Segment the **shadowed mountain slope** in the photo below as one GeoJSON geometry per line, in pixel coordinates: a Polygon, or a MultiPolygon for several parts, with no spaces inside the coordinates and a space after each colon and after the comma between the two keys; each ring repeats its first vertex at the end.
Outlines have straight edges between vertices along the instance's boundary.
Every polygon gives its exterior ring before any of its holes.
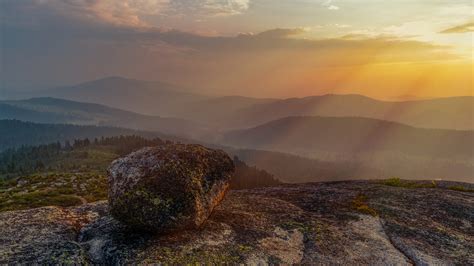
{"type": "Polygon", "coordinates": [[[179,135],[189,137],[196,137],[208,133],[207,128],[191,121],[175,118],[167,118],[155,116],[150,116],[108,107],[103,105],[87,103],[51,98],[34,98],[29,100],[7,101],[0,102],[0,119],[14,119],[42,123],[64,123],[82,125],[111,126],[118,127],[124,127],[132,129],[152,131],[156,131],[168,134],[179,135]]]}
{"type": "MultiPolygon", "coordinates": [[[[223,121],[217,120],[221,123],[225,123],[225,121],[232,121],[234,128],[241,127],[251,127],[274,120],[290,116],[319,116],[342,117],[350,116],[371,118],[392,121],[423,128],[433,128],[467,130],[474,130],[474,97],[461,97],[445,98],[421,101],[389,102],[381,101],[358,95],[325,95],[302,98],[296,98],[274,101],[252,105],[248,107],[244,107],[234,116],[223,121]]],[[[203,117],[202,121],[206,121],[203,117]]]]}
{"type": "Polygon", "coordinates": [[[308,155],[315,153],[339,153],[349,155],[355,155],[364,153],[385,152],[398,153],[416,156],[427,156],[431,158],[472,159],[474,155],[474,131],[465,131],[430,129],[422,129],[376,119],[345,117],[346,118],[326,117],[289,117],[273,121],[250,129],[229,132],[225,136],[223,142],[234,146],[255,149],[273,150],[308,155]]]}
{"type": "Polygon", "coordinates": [[[46,96],[84,102],[96,103],[144,114],[167,116],[173,116],[180,107],[194,101],[204,100],[208,98],[207,96],[186,92],[184,88],[171,84],[160,82],[143,81],[118,77],[110,77],[66,87],[60,87],[43,91],[37,92],[37,96],[46,96]]]}
{"type": "Polygon", "coordinates": [[[44,144],[48,144],[58,142],[63,142],[67,140],[72,142],[75,139],[83,139],[88,138],[91,140],[95,138],[116,136],[125,135],[135,135],[149,138],[162,137],[169,137],[162,134],[153,132],[138,131],[130,129],[111,127],[85,126],[62,124],[41,124],[16,120],[0,120],[0,152],[9,148],[17,148],[24,146],[44,144]]]}

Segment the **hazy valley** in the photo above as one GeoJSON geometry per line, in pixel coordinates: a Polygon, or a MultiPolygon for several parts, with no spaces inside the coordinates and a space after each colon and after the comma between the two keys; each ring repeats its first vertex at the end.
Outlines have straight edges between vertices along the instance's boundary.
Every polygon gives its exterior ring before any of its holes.
{"type": "MultiPolygon", "coordinates": [[[[268,171],[286,182],[301,182],[326,180],[387,178],[393,176],[411,179],[438,179],[471,181],[474,169],[473,132],[473,97],[461,97],[405,102],[385,102],[358,95],[329,95],[288,99],[263,99],[235,96],[217,96],[199,95],[180,91],[178,86],[157,82],[149,82],[112,77],[73,86],[45,90],[29,96],[52,96],[22,100],[4,100],[0,102],[0,119],[13,119],[38,123],[98,126],[82,130],[88,133],[72,133],[75,129],[57,128],[50,132],[51,136],[42,138],[35,142],[29,137],[0,148],[14,147],[20,145],[45,144],[49,142],[114,135],[138,135],[146,137],[157,136],[189,143],[197,142],[217,147],[222,147],[231,153],[243,158],[248,163],[268,171]],[[294,170],[283,170],[278,168],[284,161],[287,157],[292,163],[286,168],[294,170]]],[[[30,129],[18,129],[6,130],[19,138],[30,129]]]]}
{"type": "MultiPolygon", "coordinates": [[[[182,88],[165,83],[141,81],[117,77],[112,77],[84,83],[75,86],[20,93],[21,99],[37,97],[51,97],[90,103],[94,103],[138,113],[166,117],[177,117],[190,120],[223,129],[231,129],[252,127],[278,119],[293,116],[357,117],[371,118],[396,122],[422,128],[469,130],[474,130],[473,121],[474,117],[473,112],[474,100],[473,96],[391,102],[378,100],[360,95],[327,95],[285,99],[259,98],[236,96],[218,96],[188,93],[182,88]]],[[[11,92],[11,99],[17,93],[11,92]]]]}

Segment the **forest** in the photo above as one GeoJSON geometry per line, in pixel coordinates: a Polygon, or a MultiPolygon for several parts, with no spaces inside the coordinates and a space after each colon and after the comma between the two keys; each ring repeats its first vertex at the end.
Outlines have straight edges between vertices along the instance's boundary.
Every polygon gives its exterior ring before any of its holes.
{"type": "MultiPolygon", "coordinates": [[[[103,137],[91,139],[87,138],[83,139],[66,140],[63,144],[59,142],[35,146],[22,146],[16,149],[12,148],[6,150],[0,153],[0,178],[5,180],[29,174],[57,172],[55,173],[80,173],[91,172],[104,174],[109,163],[114,159],[145,147],[161,145],[167,142],[172,143],[169,140],[165,141],[159,138],[148,139],[143,137],[134,135],[126,136],[103,137]]],[[[274,176],[263,170],[248,166],[236,156],[234,156],[234,162],[236,167],[236,171],[231,186],[236,189],[260,187],[272,185],[280,183],[274,176]]]]}
{"type": "Polygon", "coordinates": [[[0,120],[0,147],[0,151],[10,148],[14,148],[23,145],[34,145],[47,144],[55,142],[59,142],[63,143],[67,140],[76,139],[83,139],[87,138],[92,139],[103,136],[107,137],[125,135],[137,135],[148,138],[161,137],[163,134],[113,127],[87,126],[80,125],[60,124],[43,124],[14,120],[0,120]]]}

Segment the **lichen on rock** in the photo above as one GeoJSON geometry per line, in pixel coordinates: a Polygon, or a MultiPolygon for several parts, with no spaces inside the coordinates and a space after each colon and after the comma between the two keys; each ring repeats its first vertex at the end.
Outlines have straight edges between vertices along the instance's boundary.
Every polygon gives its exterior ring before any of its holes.
{"type": "Polygon", "coordinates": [[[108,170],[110,212],[116,219],[133,228],[158,232],[166,232],[184,229],[197,228],[208,218],[215,206],[219,204],[228,188],[230,179],[234,171],[234,164],[227,154],[222,151],[209,149],[200,145],[172,144],[166,144],[155,147],[142,149],[127,156],[113,161],[108,170]]]}

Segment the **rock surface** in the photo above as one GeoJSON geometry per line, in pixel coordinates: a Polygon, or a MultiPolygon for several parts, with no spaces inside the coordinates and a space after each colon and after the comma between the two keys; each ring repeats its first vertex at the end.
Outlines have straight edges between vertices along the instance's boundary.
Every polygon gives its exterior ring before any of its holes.
{"type": "Polygon", "coordinates": [[[113,217],[131,227],[149,231],[164,232],[197,228],[208,218],[212,211],[223,198],[229,186],[229,182],[234,170],[233,162],[225,152],[216,150],[212,150],[199,145],[173,144],[168,144],[150,148],[145,148],[113,162],[108,170],[110,212],[113,217]]]}
{"type": "Polygon", "coordinates": [[[100,202],[69,209],[50,207],[21,211],[0,213],[0,264],[33,262],[42,264],[64,262],[104,264],[135,264],[142,263],[193,264],[197,262],[213,264],[225,263],[232,264],[313,264],[424,265],[474,265],[474,193],[450,190],[452,183],[438,181],[437,188],[407,188],[387,186],[375,181],[353,181],[348,182],[284,185],[271,188],[237,191],[231,191],[199,230],[185,230],[164,235],[157,235],[132,231],[109,215],[107,202],[100,202]]]}

